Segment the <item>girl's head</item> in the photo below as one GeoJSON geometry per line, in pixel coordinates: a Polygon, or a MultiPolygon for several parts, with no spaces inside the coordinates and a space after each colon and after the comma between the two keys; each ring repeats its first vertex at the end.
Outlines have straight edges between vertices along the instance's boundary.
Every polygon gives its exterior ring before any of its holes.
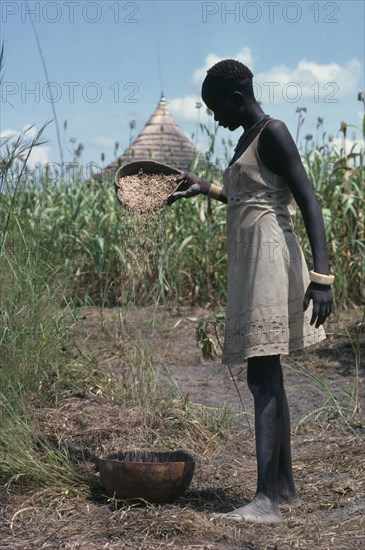
{"type": "Polygon", "coordinates": [[[215,119],[223,126],[233,130],[242,124],[242,116],[247,109],[247,105],[255,101],[252,82],[253,75],[249,68],[240,62],[232,59],[227,59],[217,63],[207,71],[207,75],[202,85],[202,98],[204,102],[214,113],[215,119]]]}

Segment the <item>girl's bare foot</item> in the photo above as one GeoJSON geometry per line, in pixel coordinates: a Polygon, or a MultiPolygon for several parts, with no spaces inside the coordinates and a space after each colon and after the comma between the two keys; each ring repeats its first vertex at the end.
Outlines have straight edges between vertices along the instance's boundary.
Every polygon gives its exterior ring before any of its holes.
{"type": "Polygon", "coordinates": [[[255,497],[251,502],[228,513],[216,514],[213,517],[220,519],[238,521],[246,521],[256,523],[278,523],[282,521],[281,513],[278,505],[270,501],[266,496],[261,495],[255,497]]]}

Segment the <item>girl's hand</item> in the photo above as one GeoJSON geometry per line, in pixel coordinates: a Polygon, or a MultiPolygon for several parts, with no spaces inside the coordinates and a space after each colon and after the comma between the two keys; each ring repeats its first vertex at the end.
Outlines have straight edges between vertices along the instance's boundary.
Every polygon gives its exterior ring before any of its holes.
{"type": "Polygon", "coordinates": [[[196,196],[200,194],[207,194],[210,184],[201,179],[200,177],[195,174],[188,172],[184,172],[175,179],[178,186],[179,182],[181,184],[178,191],[174,192],[169,196],[167,204],[169,205],[173,204],[177,200],[183,198],[190,198],[196,196]]]}
{"type": "Polygon", "coordinates": [[[313,314],[310,323],[312,326],[315,322],[315,328],[319,328],[319,326],[324,324],[325,320],[329,317],[333,309],[333,297],[331,285],[322,285],[312,282],[309,285],[304,297],[303,306],[304,312],[308,307],[311,299],[313,302],[313,314]]]}

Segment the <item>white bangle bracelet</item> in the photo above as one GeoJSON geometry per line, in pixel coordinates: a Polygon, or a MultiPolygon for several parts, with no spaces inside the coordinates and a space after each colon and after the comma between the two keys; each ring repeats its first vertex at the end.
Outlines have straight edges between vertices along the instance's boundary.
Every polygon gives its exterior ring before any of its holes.
{"type": "Polygon", "coordinates": [[[327,285],[332,285],[335,279],[334,275],[330,275],[320,274],[313,271],[309,271],[309,273],[310,281],[318,284],[327,285]]]}

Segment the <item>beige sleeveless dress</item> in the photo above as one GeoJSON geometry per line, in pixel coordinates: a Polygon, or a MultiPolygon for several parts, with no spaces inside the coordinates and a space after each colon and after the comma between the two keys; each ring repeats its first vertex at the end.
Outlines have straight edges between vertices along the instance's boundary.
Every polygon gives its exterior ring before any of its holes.
{"type": "Polygon", "coordinates": [[[226,231],[228,274],[228,282],[224,347],[222,364],[237,364],[250,357],[268,355],[287,354],[319,342],[326,338],[323,326],[317,329],[309,323],[312,313],[312,301],[306,312],[303,312],[303,298],[310,281],[303,252],[293,231],[296,204],[286,181],[265,167],[258,156],[257,147],[260,132],[236,162],[226,169],[224,176],[224,187],[228,201],[227,208],[226,231]]]}

